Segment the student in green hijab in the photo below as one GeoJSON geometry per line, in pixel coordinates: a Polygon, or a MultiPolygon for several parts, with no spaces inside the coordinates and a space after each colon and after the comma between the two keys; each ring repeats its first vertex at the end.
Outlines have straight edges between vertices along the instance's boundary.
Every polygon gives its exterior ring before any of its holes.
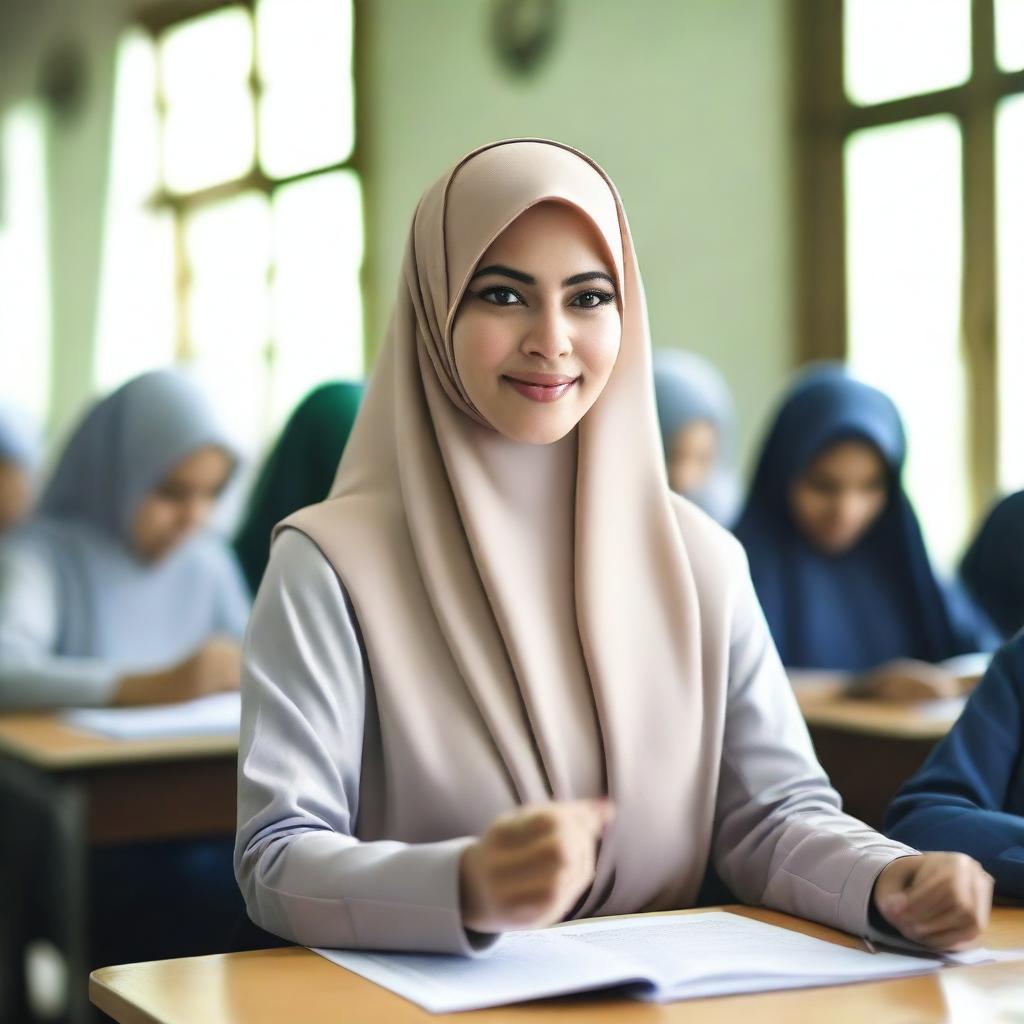
{"type": "Polygon", "coordinates": [[[272,528],[280,521],[299,509],[323,500],[328,494],[342,453],[350,435],[364,391],[363,383],[335,382],[320,385],[307,395],[292,414],[264,465],[252,493],[247,511],[234,543],[235,550],[252,593],[257,591],[268,560],[272,528]]]}

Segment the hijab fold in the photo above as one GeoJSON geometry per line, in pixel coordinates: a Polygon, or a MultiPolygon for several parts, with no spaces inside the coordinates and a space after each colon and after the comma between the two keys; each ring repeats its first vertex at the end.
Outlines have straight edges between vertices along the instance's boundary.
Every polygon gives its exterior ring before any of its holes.
{"type": "Polygon", "coordinates": [[[617,817],[602,844],[594,884],[576,912],[585,915],[687,905],[696,896],[710,846],[725,688],[726,644],[705,645],[697,591],[675,500],[667,489],[654,407],[645,301],[628,226],[614,185],[590,159],[555,142],[514,140],[483,147],[462,160],[423,196],[414,218],[389,331],[329,499],[281,523],[305,532],[330,560],[351,598],[369,660],[380,726],[381,800],[360,804],[359,836],[418,842],[480,832],[516,803],[611,795],[617,817]],[[482,255],[504,228],[532,206],[550,200],[570,205],[594,224],[611,256],[622,316],[622,346],[606,388],[575,431],[554,445],[515,443],[492,429],[467,396],[455,364],[451,332],[464,289],[482,255]]]}
{"type": "Polygon", "coordinates": [[[1002,499],[991,510],[962,561],[960,575],[968,591],[995,624],[1004,639],[1009,639],[1024,626],[1024,490],[1002,499]]]}

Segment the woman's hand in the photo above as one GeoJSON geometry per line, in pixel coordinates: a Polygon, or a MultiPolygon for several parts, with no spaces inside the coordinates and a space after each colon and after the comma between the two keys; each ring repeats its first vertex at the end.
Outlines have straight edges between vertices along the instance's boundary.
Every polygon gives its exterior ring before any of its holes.
{"type": "Polygon", "coordinates": [[[480,839],[464,851],[460,866],[460,888],[463,924],[468,928],[482,933],[548,926],[566,917],[594,877],[598,843],[615,810],[607,799],[593,799],[528,806],[497,819],[480,839]]]}
{"type": "Polygon", "coordinates": [[[112,703],[121,706],[177,703],[195,699],[217,692],[238,689],[240,684],[241,652],[236,641],[225,638],[215,638],[208,641],[187,659],[163,671],[127,676],[121,679],[112,703]]]}
{"type": "Polygon", "coordinates": [[[849,692],[852,696],[889,701],[916,701],[957,697],[963,692],[960,681],[953,675],[939,666],[911,659],[901,659],[888,662],[854,680],[850,685],[849,692]]]}
{"type": "Polygon", "coordinates": [[[932,949],[951,950],[963,948],[979,937],[987,926],[992,902],[993,880],[976,861],[964,854],[937,852],[899,858],[886,866],[876,880],[872,899],[880,914],[906,938],[932,949]]]}

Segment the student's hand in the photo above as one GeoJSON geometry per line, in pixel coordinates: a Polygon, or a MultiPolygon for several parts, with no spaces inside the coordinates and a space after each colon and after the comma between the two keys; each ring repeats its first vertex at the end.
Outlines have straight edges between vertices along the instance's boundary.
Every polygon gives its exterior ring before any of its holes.
{"type": "Polygon", "coordinates": [[[241,652],[236,641],[225,638],[214,638],[207,642],[188,658],[166,670],[127,676],[121,679],[111,703],[121,706],[177,703],[195,699],[217,692],[238,689],[240,684],[241,652]]]}
{"type": "Polygon", "coordinates": [[[888,865],[877,878],[872,899],[880,914],[906,938],[932,949],[951,950],[963,948],[979,937],[987,926],[992,902],[993,880],[976,861],[964,854],[937,852],[899,858],[888,865]]]}
{"type": "Polygon", "coordinates": [[[849,692],[852,696],[889,701],[917,701],[958,697],[962,691],[959,680],[943,668],[926,662],[909,659],[902,659],[888,662],[854,680],[850,685],[849,692]]]}
{"type": "Polygon", "coordinates": [[[552,803],[525,807],[497,819],[480,839],[465,850],[460,863],[460,888],[463,924],[468,928],[482,933],[547,926],[565,918],[594,877],[598,842],[615,812],[606,798],[552,803]]]}

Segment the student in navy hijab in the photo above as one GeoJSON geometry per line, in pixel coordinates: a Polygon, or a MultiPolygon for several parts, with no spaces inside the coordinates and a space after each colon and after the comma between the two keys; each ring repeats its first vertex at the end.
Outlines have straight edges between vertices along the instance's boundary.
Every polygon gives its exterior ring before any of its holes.
{"type": "Polygon", "coordinates": [[[960,570],[961,578],[968,592],[995,624],[1006,640],[1024,628],[1024,490],[1002,500],[992,509],[963,559],[960,570]]]}
{"type": "Polygon", "coordinates": [[[915,776],[903,786],[890,807],[884,822],[887,834],[922,851],[937,850],[962,852],[976,859],[995,880],[995,893],[1024,900],[1024,634],[1001,649],[968,702],[961,716],[915,776]]]}
{"type": "Polygon", "coordinates": [[[234,470],[236,458],[207,401],[183,374],[156,370],[130,381],[89,410],[67,443],[33,518],[0,541],[0,708],[171,702],[238,685],[240,640],[247,621],[250,598],[229,544],[203,528],[214,504],[234,470]]]}
{"type": "Polygon", "coordinates": [[[38,464],[41,446],[39,437],[30,419],[23,412],[8,404],[0,404],[0,536],[23,519],[29,514],[32,498],[33,476],[38,464]]]}
{"type": "Polygon", "coordinates": [[[851,674],[857,689],[880,696],[899,697],[946,695],[956,691],[956,679],[934,668],[936,662],[993,645],[995,640],[979,615],[942,585],[934,575],[916,516],[900,482],[906,447],[902,423],[893,402],[880,391],[850,377],[840,365],[814,367],[799,378],[786,397],[765,442],[748,500],[735,532],[747,550],[753,581],[784,664],[790,669],[851,674]]]}

